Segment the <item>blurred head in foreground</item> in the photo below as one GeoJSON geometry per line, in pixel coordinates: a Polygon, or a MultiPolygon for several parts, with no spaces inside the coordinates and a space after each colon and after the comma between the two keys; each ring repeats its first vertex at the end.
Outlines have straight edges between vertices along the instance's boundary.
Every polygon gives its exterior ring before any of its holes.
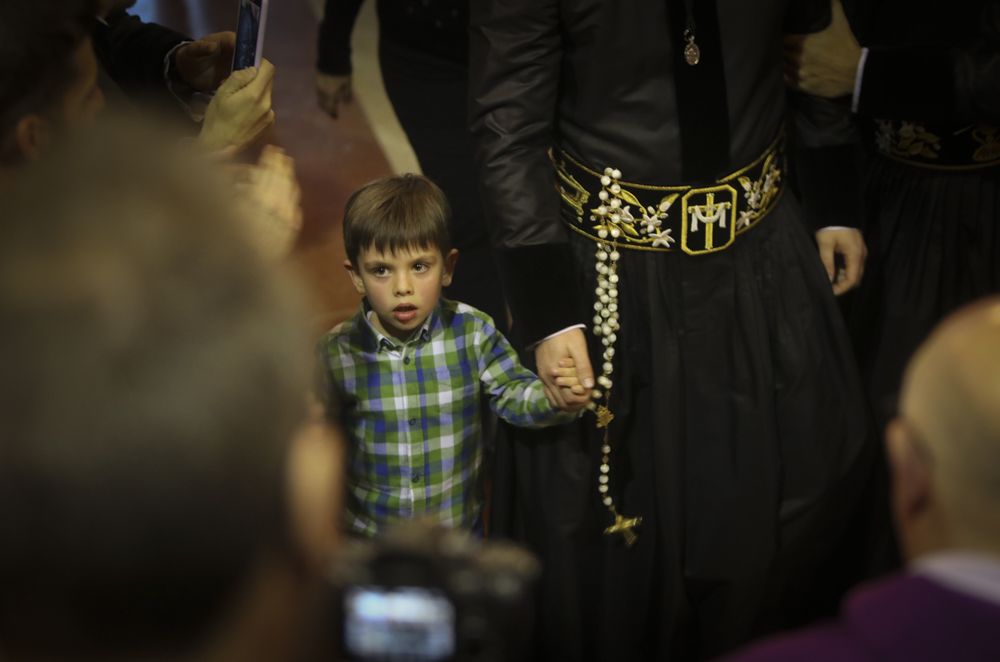
{"type": "Polygon", "coordinates": [[[284,646],[334,544],[340,481],[340,437],[309,404],[311,344],[303,330],[299,287],[288,274],[263,260],[227,207],[212,173],[144,132],[98,127],[80,140],[55,148],[42,160],[22,169],[3,192],[5,237],[0,247],[0,503],[0,659],[143,659],[161,655],[205,656],[215,659],[291,659],[284,646]]]}
{"type": "Polygon", "coordinates": [[[98,85],[98,64],[90,36],[100,4],[95,0],[3,0],[0,4],[0,168],[13,166],[38,158],[58,134],[68,128],[91,122],[104,105],[103,95],[98,85]]]}
{"type": "Polygon", "coordinates": [[[990,298],[967,307],[945,320],[911,360],[904,379],[899,416],[888,428],[887,439],[893,474],[893,504],[901,542],[908,560],[943,549],[962,549],[1000,555],[1000,375],[1000,298],[990,298]]]}

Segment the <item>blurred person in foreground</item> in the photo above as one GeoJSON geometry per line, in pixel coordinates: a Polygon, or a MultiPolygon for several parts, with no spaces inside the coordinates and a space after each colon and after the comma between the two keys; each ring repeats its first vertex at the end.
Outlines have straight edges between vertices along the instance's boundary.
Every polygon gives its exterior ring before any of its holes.
{"type": "Polygon", "coordinates": [[[262,259],[207,168],[143,134],[97,126],[80,139],[65,142],[3,182],[5,240],[0,245],[0,361],[0,587],[0,659],[140,659],[292,660],[324,591],[321,572],[336,547],[342,440],[306,399],[313,382],[299,287],[289,274],[262,259]]]}
{"type": "Polygon", "coordinates": [[[966,307],[945,320],[916,353],[904,376],[899,413],[887,428],[886,439],[892,474],[892,497],[898,535],[908,563],[908,573],[860,588],[846,601],[838,621],[759,645],[730,659],[744,661],[808,660],[812,662],[858,660],[900,661],[961,660],[965,662],[1000,660],[1000,529],[1000,298],[991,298],[966,307]]]}

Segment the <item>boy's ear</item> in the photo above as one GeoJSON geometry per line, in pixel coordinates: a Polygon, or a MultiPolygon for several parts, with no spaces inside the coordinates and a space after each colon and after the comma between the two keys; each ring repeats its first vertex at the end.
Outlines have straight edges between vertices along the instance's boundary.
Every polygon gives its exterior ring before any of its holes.
{"type": "Polygon", "coordinates": [[[22,158],[28,161],[33,161],[40,158],[51,141],[49,124],[46,120],[36,114],[27,114],[20,118],[14,128],[14,136],[18,150],[22,158]]]}
{"type": "Polygon", "coordinates": [[[458,250],[453,248],[444,257],[442,280],[442,285],[446,287],[450,285],[452,281],[455,267],[457,263],[459,253],[458,250]]]}
{"type": "Polygon", "coordinates": [[[351,261],[349,259],[344,261],[344,266],[350,276],[351,280],[359,294],[363,296],[366,294],[364,283],[351,261]]]}

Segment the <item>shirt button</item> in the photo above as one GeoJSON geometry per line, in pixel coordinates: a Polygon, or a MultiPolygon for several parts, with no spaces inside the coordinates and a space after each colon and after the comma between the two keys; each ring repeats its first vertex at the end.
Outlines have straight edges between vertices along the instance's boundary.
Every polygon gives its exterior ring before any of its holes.
{"type": "Polygon", "coordinates": [[[409,423],[411,426],[415,426],[417,423],[417,419],[415,418],[411,418],[410,420],[409,418],[409,423]]]}
{"type": "Polygon", "coordinates": [[[412,482],[415,483],[420,483],[421,481],[421,475],[418,473],[414,473],[412,476],[412,482]]]}

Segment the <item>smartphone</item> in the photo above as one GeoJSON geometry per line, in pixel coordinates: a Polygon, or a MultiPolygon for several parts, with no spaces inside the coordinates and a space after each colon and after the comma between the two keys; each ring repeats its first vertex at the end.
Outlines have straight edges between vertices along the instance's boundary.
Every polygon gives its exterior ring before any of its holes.
{"type": "Polygon", "coordinates": [[[450,660],[456,651],[455,610],[450,600],[440,591],[425,587],[401,586],[388,587],[372,586],[354,586],[346,589],[344,598],[343,659],[355,661],[406,662],[436,662],[450,660]]]}
{"type": "Polygon", "coordinates": [[[236,39],[232,71],[253,67],[259,67],[262,61],[263,45],[269,0],[239,0],[239,6],[237,18],[236,39]]]}

